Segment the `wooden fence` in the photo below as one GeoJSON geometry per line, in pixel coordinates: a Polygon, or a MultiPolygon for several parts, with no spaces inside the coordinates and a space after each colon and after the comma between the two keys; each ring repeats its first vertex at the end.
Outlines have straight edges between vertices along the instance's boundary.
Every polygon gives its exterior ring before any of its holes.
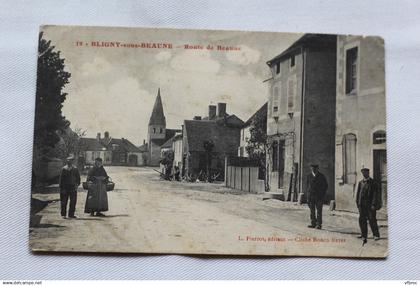
{"type": "Polygon", "coordinates": [[[253,162],[246,158],[226,158],[225,163],[225,186],[231,188],[239,190],[250,193],[265,193],[265,185],[264,180],[258,179],[259,175],[259,167],[253,162]]]}

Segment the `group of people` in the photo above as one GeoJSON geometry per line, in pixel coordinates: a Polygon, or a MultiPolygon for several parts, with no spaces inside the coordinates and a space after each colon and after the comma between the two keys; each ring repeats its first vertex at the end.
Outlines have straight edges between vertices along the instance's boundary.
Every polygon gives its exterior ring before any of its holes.
{"type": "MultiPolygon", "coordinates": [[[[363,239],[363,244],[367,243],[367,236],[368,230],[367,223],[369,222],[375,241],[380,239],[376,215],[376,211],[381,208],[381,199],[380,190],[375,182],[370,176],[370,172],[368,168],[362,168],[361,171],[363,178],[358,184],[356,198],[356,202],[359,212],[359,223],[361,234],[359,238],[363,239]]],[[[310,164],[311,172],[307,177],[307,202],[310,209],[310,216],[311,224],[307,226],[310,228],[322,229],[322,211],[328,186],[326,178],[319,170],[319,166],[315,164],[310,164]]],[[[85,207],[85,213],[89,213],[92,216],[105,216],[102,212],[108,210],[108,202],[106,188],[106,184],[109,178],[103,166],[101,158],[96,158],[94,167],[88,172],[87,181],[93,184],[100,184],[105,185],[105,187],[89,187],[85,207]]],[[[75,211],[77,199],[77,189],[81,182],[79,170],[73,165],[74,157],[68,157],[66,165],[62,168],[59,185],[60,189],[61,211],[61,216],[66,219],[67,206],[69,200],[70,202],[68,216],[70,218],[76,218],[75,211]]],[[[178,179],[180,173],[174,172],[178,179]]]]}
{"type": "MultiPolygon", "coordinates": [[[[96,158],[94,166],[88,171],[87,180],[89,187],[85,205],[84,213],[88,213],[92,216],[104,216],[103,212],[108,210],[108,202],[106,188],[106,184],[109,178],[103,166],[101,158],[96,158]]],[[[73,155],[66,158],[66,165],[62,168],[59,181],[61,208],[61,214],[62,218],[76,218],[75,213],[77,198],[77,190],[81,182],[80,174],[78,168],[73,165],[74,159],[73,155]],[[69,201],[68,216],[67,215],[67,205],[69,201]]]]}
{"type": "MultiPolygon", "coordinates": [[[[363,244],[367,243],[368,228],[367,223],[369,223],[375,241],[379,240],[380,236],[376,216],[376,211],[380,209],[382,205],[380,189],[375,181],[370,176],[370,170],[367,168],[362,168],[361,171],[363,178],[358,184],[356,198],[356,203],[359,213],[359,225],[361,233],[358,238],[363,239],[363,244]]],[[[311,172],[307,177],[307,202],[310,209],[310,216],[311,224],[307,226],[311,228],[322,229],[322,213],[323,205],[328,187],[327,181],[324,175],[319,170],[319,166],[315,164],[310,164],[311,172]]]]}

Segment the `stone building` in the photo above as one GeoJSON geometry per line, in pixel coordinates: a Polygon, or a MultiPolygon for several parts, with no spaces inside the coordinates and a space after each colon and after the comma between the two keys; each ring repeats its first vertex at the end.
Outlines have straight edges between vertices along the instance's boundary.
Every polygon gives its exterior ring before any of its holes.
{"type": "Polygon", "coordinates": [[[377,37],[342,36],[338,36],[337,45],[337,84],[336,115],[335,178],[336,208],[346,210],[357,211],[355,204],[355,193],[358,181],[362,179],[360,169],[365,166],[371,170],[371,176],[381,185],[383,201],[386,206],[387,173],[386,168],[386,143],[385,84],[384,61],[384,44],[382,39],[377,37]]]}
{"type": "Polygon", "coordinates": [[[200,173],[206,173],[208,162],[211,174],[218,175],[217,180],[223,180],[224,176],[225,156],[236,156],[239,145],[241,128],[244,122],[235,115],[230,115],[226,113],[226,103],[218,103],[216,115],[215,106],[209,105],[209,113],[208,117],[201,118],[200,116],[196,116],[193,120],[185,120],[182,134],[183,138],[182,144],[183,150],[183,162],[182,169],[185,175],[192,177],[198,177],[200,173]],[[205,142],[210,142],[214,145],[209,154],[205,147],[205,142]]]}
{"type": "Polygon", "coordinates": [[[96,138],[86,138],[84,137],[80,138],[80,155],[83,161],[83,164],[93,165],[96,158],[101,158],[104,165],[112,165],[112,151],[107,148],[102,142],[99,133],[96,138]]]}
{"type": "Polygon", "coordinates": [[[176,132],[181,130],[169,129],[166,128],[166,120],[164,114],[161,96],[160,93],[160,89],[159,87],[157,96],[151,115],[148,126],[148,165],[153,166],[159,166],[161,157],[161,146],[175,135],[176,132]]]}
{"type": "MultiPolygon", "coordinates": [[[[267,128],[268,143],[272,145],[267,156],[268,182],[271,192],[278,192],[284,195],[286,200],[296,200],[300,192],[306,194],[306,177],[310,172],[309,165],[312,163],[320,165],[320,171],[325,174],[329,187],[326,200],[334,199],[335,120],[336,90],[336,36],[330,35],[305,34],[282,53],[267,62],[272,74],[269,89],[267,128]]],[[[304,201],[307,195],[302,195],[304,201]]]]}
{"type": "Polygon", "coordinates": [[[80,154],[83,159],[83,164],[92,165],[94,164],[96,158],[102,158],[104,165],[127,166],[141,166],[145,165],[144,157],[145,149],[142,149],[136,146],[130,141],[124,138],[118,139],[110,136],[109,132],[105,132],[103,138],[101,137],[101,133],[98,133],[96,138],[88,138],[84,137],[80,138],[80,154]]]}

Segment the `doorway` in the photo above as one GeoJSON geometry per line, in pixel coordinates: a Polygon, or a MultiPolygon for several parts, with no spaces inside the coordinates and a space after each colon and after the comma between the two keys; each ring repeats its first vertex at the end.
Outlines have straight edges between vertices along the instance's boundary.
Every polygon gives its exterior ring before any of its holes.
{"type": "Polygon", "coordinates": [[[137,166],[138,162],[138,160],[137,155],[131,154],[129,157],[129,165],[132,166],[137,166]]]}
{"type": "Polygon", "coordinates": [[[278,145],[278,188],[280,189],[284,188],[284,176],[285,156],[285,141],[283,140],[279,140],[278,145]]]}
{"type": "Polygon", "coordinates": [[[381,191],[383,208],[387,206],[387,165],[386,150],[373,150],[373,178],[379,185],[381,191]]]}

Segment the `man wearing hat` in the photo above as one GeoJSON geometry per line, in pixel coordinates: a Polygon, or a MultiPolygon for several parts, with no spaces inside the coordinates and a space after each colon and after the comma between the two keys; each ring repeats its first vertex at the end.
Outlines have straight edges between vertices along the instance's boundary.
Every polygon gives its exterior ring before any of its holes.
{"type": "Polygon", "coordinates": [[[380,238],[376,216],[376,211],[381,208],[381,198],[380,191],[377,184],[369,175],[369,168],[362,168],[361,171],[363,178],[358,184],[356,199],[356,203],[359,211],[359,223],[361,234],[358,238],[363,238],[363,244],[367,243],[367,235],[368,229],[367,224],[368,220],[375,240],[376,241],[380,238]]]}
{"type": "Polygon", "coordinates": [[[310,164],[311,172],[307,177],[307,189],[308,197],[307,201],[310,209],[310,214],[311,224],[307,226],[310,228],[322,229],[322,210],[326,192],[328,188],[327,180],[323,174],[319,170],[319,166],[316,164],[310,164]]]}
{"type": "Polygon", "coordinates": [[[74,214],[77,200],[77,189],[80,184],[80,174],[77,168],[73,166],[74,156],[69,156],[66,160],[67,164],[62,168],[59,180],[60,193],[61,209],[61,216],[66,219],[67,205],[69,199],[70,201],[68,218],[77,218],[74,214]]]}

